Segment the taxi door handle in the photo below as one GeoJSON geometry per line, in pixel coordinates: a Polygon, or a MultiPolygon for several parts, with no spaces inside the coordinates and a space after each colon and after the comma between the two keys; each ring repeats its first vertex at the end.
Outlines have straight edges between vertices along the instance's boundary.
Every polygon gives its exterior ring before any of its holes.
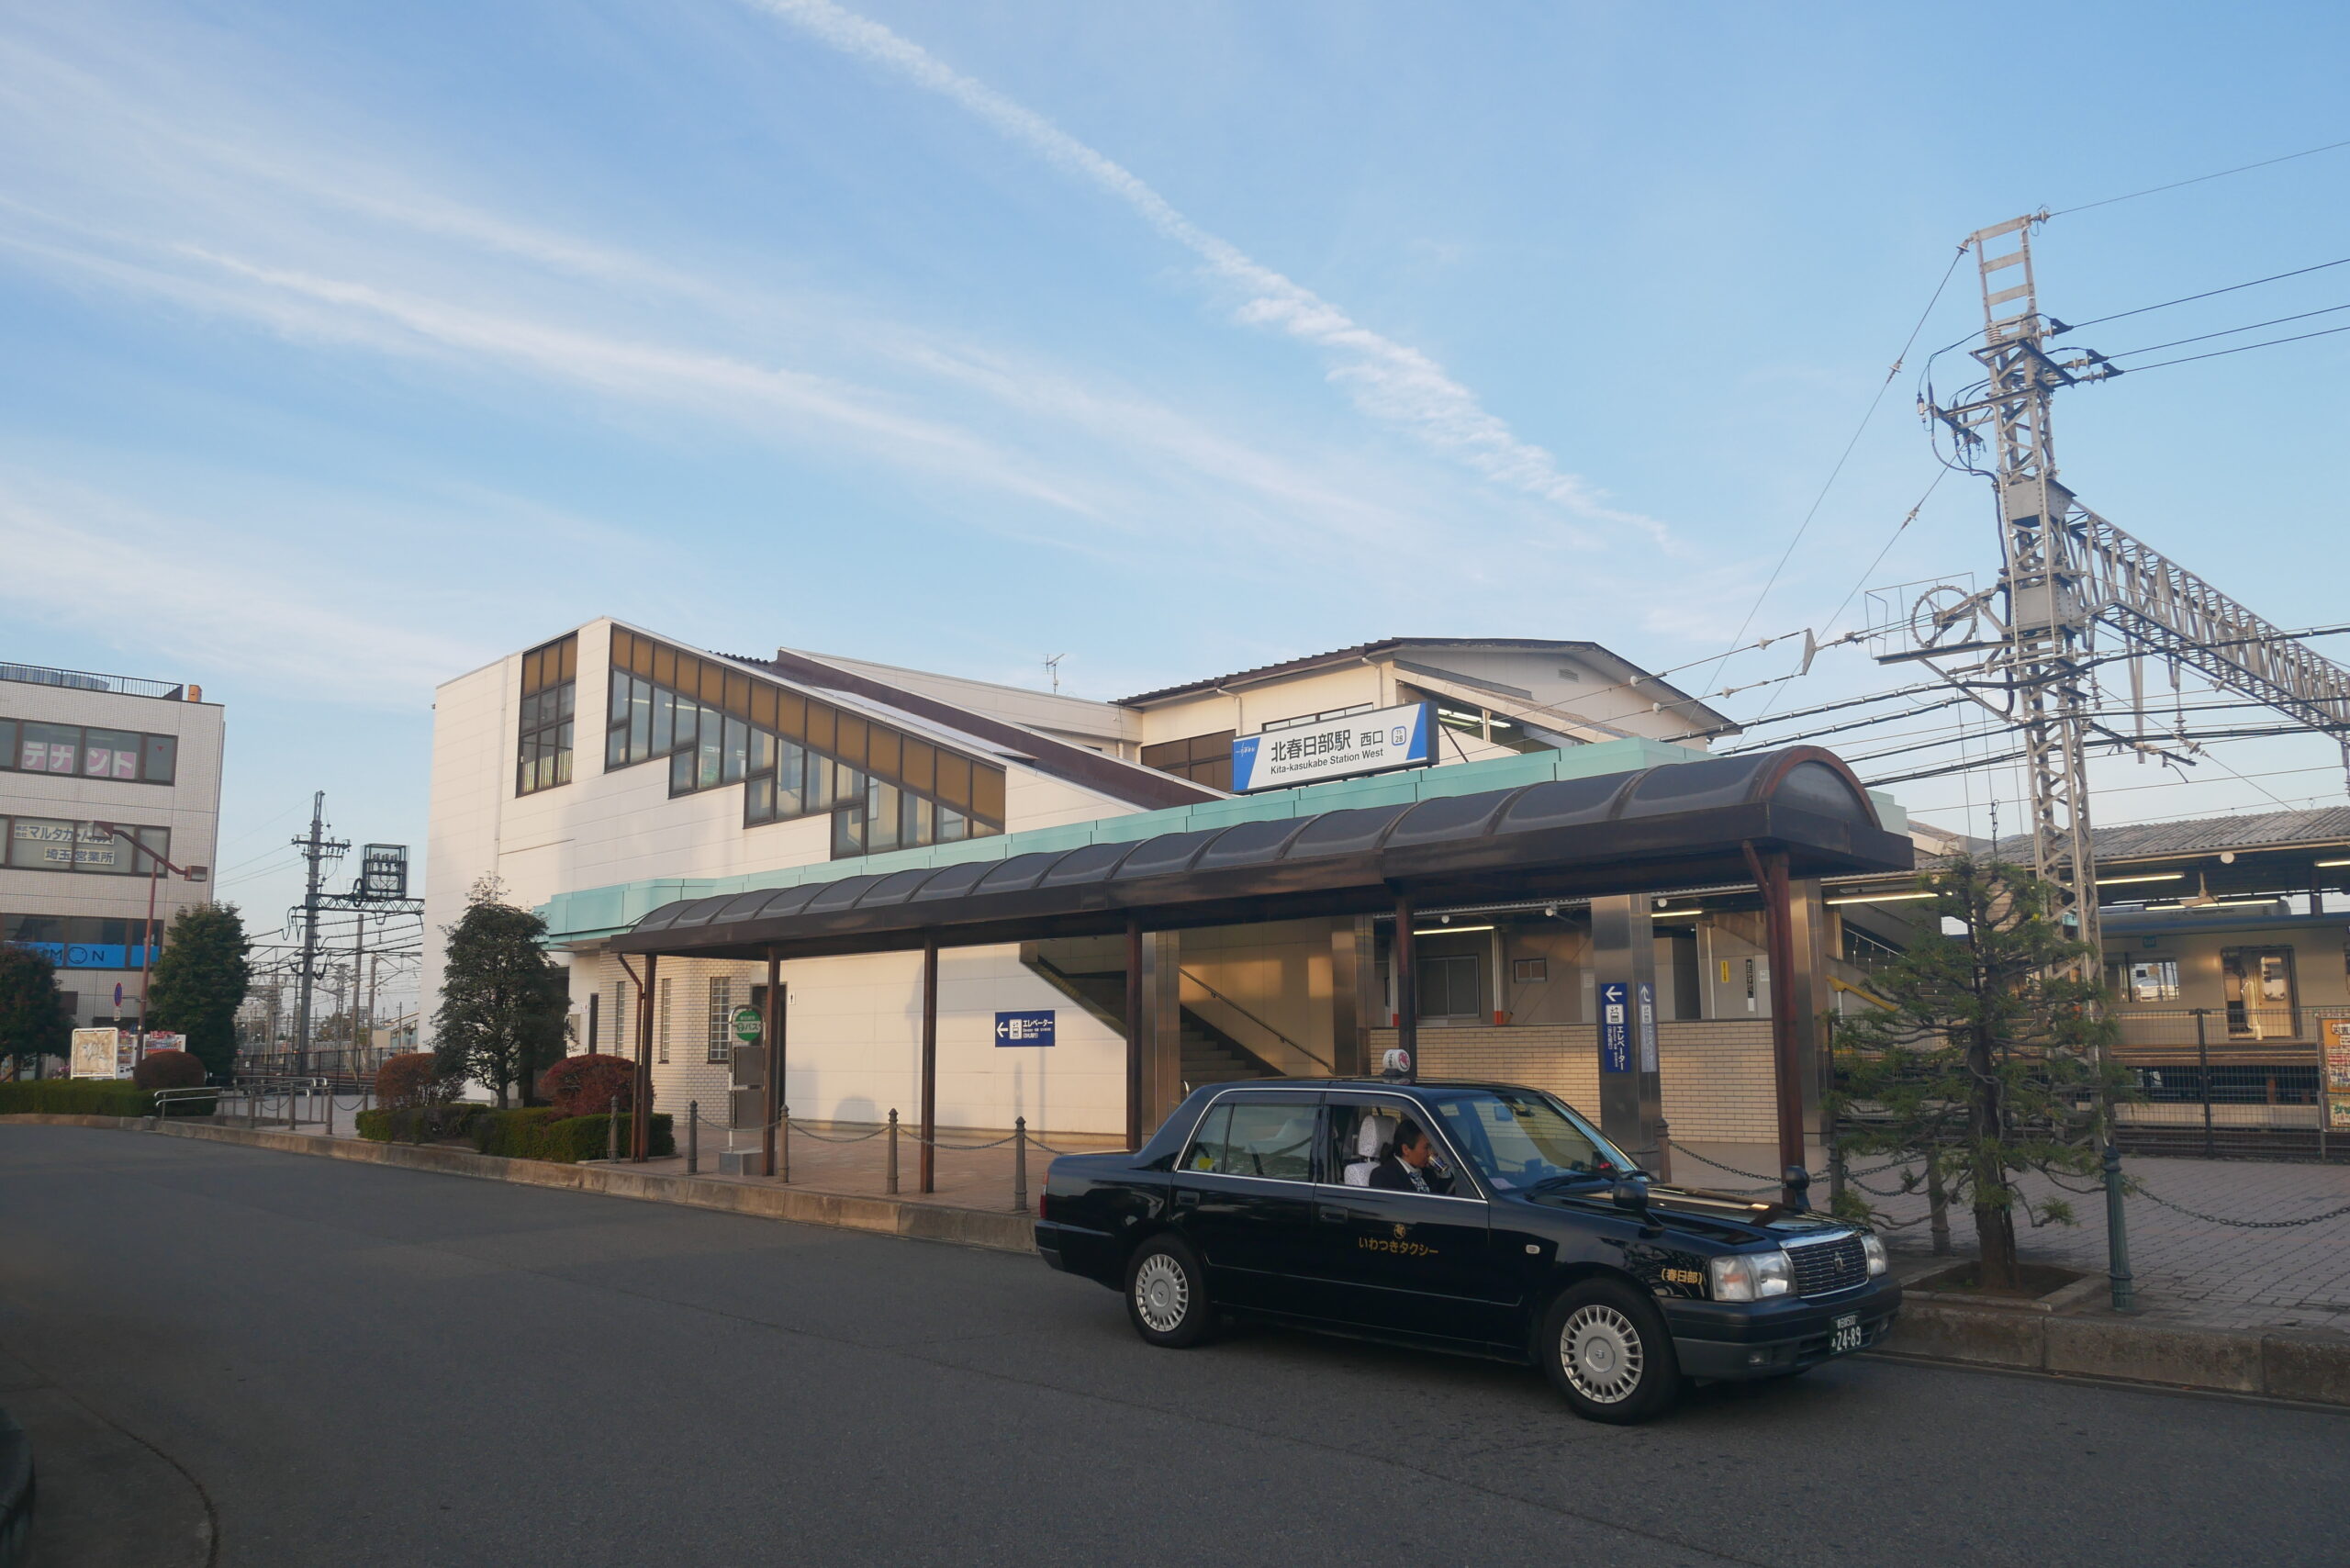
{"type": "Polygon", "coordinates": [[[1351,1216],[1350,1211],[1342,1206],[1329,1205],[1317,1205],[1317,1218],[1324,1222],[1340,1224],[1347,1223],[1351,1216]]]}
{"type": "Polygon", "coordinates": [[[1200,1195],[1195,1190],[1180,1190],[1176,1193],[1174,1201],[1179,1205],[1187,1205],[1199,1204],[1200,1195]]]}

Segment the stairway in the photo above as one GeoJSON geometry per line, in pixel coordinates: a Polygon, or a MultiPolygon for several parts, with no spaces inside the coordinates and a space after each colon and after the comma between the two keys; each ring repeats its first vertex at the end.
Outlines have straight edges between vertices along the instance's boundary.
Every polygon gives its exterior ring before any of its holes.
{"type": "MultiPolygon", "coordinates": [[[[1204,1084],[1253,1081],[1281,1076],[1189,1009],[1181,1011],[1181,1077],[1186,1092],[1204,1084]]],[[[1090,1009],[1114,1027],[1121,1027],[1125,1005],[1125,981],[1123,974],[1069,974],[1057,971],[1051,978],[1068,993],[1086,1002],[1090,1009]]]]}

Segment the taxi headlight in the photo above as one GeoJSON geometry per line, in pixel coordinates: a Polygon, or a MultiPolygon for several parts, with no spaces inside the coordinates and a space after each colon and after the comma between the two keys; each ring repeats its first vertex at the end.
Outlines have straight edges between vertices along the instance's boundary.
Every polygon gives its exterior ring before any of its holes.
{"type": "Polygon", "coordinates": [[[1712,1299],[1733,1302],[1745,1302],[1793,1294],[1793,1272],[1791,1261],[1783,1249],[1759,1253],[1735,1254],[1717,1257],[1708,1261],[1712,1299]]]}
{"type": "Polygon", "coordinates": [[[1860,1238],[1866,1262],[1867,1271],[1872,1277],[1886,1273],[1889,1265],[1886,1247],[1875,1234],[1863,1232],[1860,1238]]]}

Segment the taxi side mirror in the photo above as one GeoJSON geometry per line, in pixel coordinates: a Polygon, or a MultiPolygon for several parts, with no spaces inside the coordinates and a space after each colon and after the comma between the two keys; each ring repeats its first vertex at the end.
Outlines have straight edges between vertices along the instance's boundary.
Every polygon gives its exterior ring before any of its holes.
{"type": "Polygon", "coordinates": [[[1611,1190],[1611,1200],[1616,1207],[1647,1220],[1650,1197],[1648,1182],[1636,1177],[1621,1177],[1615,1182],[1611,1190]]]}

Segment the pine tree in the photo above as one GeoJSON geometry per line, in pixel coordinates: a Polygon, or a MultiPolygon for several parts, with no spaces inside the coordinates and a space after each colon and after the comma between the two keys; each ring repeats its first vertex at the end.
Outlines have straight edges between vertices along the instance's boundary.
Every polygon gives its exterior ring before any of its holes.
{"type": "Polygon", "coordinates": [[[502,902],[498,882],[487,877],[472,888],[466,911],[455,924],[442,929],[448,944],[433,1050],[443,1076],[478,1081],[491,1089],[500,1108],[507,1104],[509,1088],[519,1088],[523,1105],[532,1103],[532,1087],[542,1071],[564,1055],[568,1034],[568,983],[565,970],[547,958],[540,944],[547,929],[538,915],[502,902]]]}
{"type": "MultiPolygon", "coordinates": [[[[2100,1169],[2096,1133],[2099,1102],[2121,1096],[2126,1074],[2102,1062],[2102,1049],[2114,1036],[2101,986],[2074,971],[2096,972],[2098,955],[2067,935],[2053,915],[2054,888],[2022,868],[1960,857],[1923,883],[1934,896],[1906,954],[1872,975],[1870,989],[1892,1006],[1838,1021],[1834,1105],[1844,1155],[1886,1154],[1914,1160],[1922,1168],[1905,1176],[1908,1188],[1939,1183],[1952,1203],[1971,1206],[1980,1249],[1980,1285],[1998,1292],[2018,1289],[2015,1215],[2020,1207],[2031,1225],[2076,1223],[2070,1205],[2060,1198],[2032,1200],[2013,1183],[2017,1175],[2091,1177],[2100,1169]]],[[[1866,1201],[1848,1191],[1843,1198],[1857,1218],[1869,1216],[1866,1201]]]]}
{"type": "Polygon", "coordinates": [[[184,910],[170,923],[149,980],[148,1024],[185,1035],[189,1050],[216,1080],[231,1074],[236,1052],[235,1017],[251,984],[250,945],[238,910],[233,904],[202,904],[184,910]]]}
{"type": "Polygon", "coordinates": [[[14,1061],[18,1076],[34,1076],[40,1056],[66,1056],[70,1046],[72,1024],[50,959],[31,947],[0,943],[0,1060],[14,1061]]]}

